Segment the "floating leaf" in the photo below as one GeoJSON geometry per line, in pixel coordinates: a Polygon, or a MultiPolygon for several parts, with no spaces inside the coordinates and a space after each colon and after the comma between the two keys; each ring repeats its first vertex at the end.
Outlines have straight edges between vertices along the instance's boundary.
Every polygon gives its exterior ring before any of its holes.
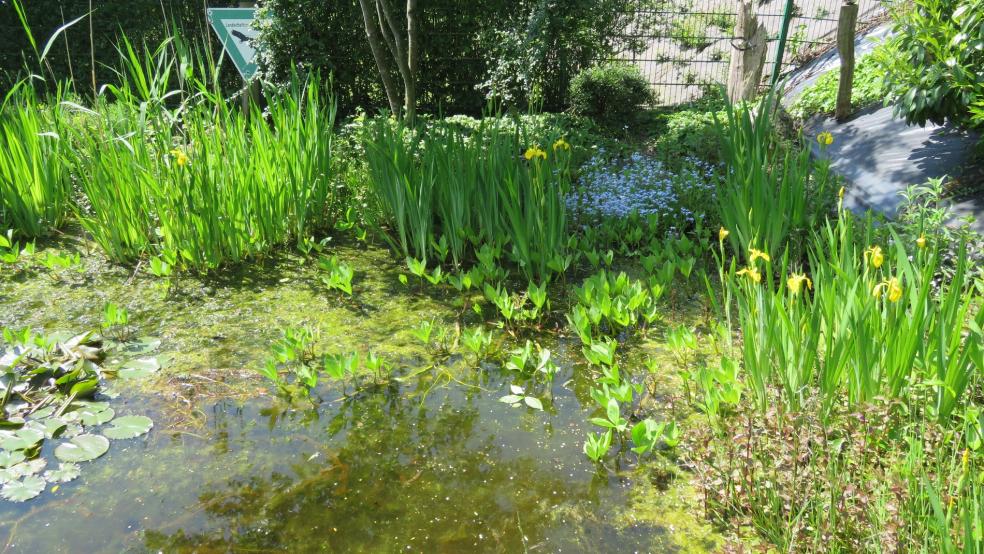
{"type": "Polygon", "coordinates": [[[54,453],[57,458],[66,462],[80,462],[89,461],[97,458],[104,454],[109,448],[109,440],[103,436],[88,434],[84,434],[73,438],[69,441],[61,444],[57,446],[54,453]]]}
{"type": "Polygon", "coordinates": [[[29,476],[19,481],[13,481],[6,483],[0,491],[0,496],[7,500],[15,502],[21,502],[32,499],[41,494],[46,487],[46,483],[42,478],[34,476],[29,476]]]}
{"type": "Polygon", "coordinates": [[[0,448],[10,451],[17,450],[24,450],[32,448],[39,442],[44,439],[44,433],[40,430],[25,427],[20,429],[0,438],[0,448]]]}
{"type": "Polygon", "coordinates": [[[131,415],[117,418],[113,421],[112,427],[104,430],[103,435],[111,439],[125,439],[134,438],[148,432],[153,426],[153,422],[149,417],[138,415],[131,415]]]}
{"type": "Polygon", "coordinates": [[[0,485],[4,484],[11,481],[15,480],[20,476],[14,470],[10,469],[0,469],[0,485]]]}
{"type": "Polygon", "coordinates": [[[45,480],[51,483],[65,483],[73,480],[80,476],[81,470],[77,464],[71,463],[60,463],[57,470],[45,471],[43,476],[45,480]]]}
{"type": "Polygon", "coordinates": [[[24,461],[26,457],[22,451],[0,451],[0,468],[9,468],[24,461]]]}
{"type": "Polygon", "coordinates": [[[534,397],[526,396],[523,401],[531,408],[538,410],[543,410],[543,406],[540,400],[534,397]]]}
{"type": "Polygon", "coordinates": [[[506,395],[499,399],[501,403],[502,402],[510,404],[517,404],[523,400],[523,396],[513,395],[506,395]]]}
{"type": "Polygon", "coordinates": [[[14,466],[9,469],[18,477],[32,475],[39,473],[46,467],[47,463],[45,459],[41,458],[37,458],[14,466]]]}
{"type": "Polygon", "coordinates": [[[148,354],[158,349],[162,342],[160,338],[154,337],[141,337],[119,345],[118,350],[121,352],[136,355],[148,354]]]}
{"type": "Polygon", "coordinates": [[[160,363],[157,358],[138,358],[127,362],[121,367],[118,373],[119,377],[125,379],[141,378],[146,377],[158,371],[161,367],[160,363]]]}
{"type": "Polygon", "coordinates": [[[115,411],[107,405],[102,403],[91,403],[82,405],[83,407],[75,412],[83,425],[88,426],[93,426],[105,424],[112,420],[115,416],[115,411]]]}
{"type": "Polygon", "coordinates": [[[56,417],[50,417],[48,418],[37,422],[40,428],[44,433],[47,438],[59,438],[65,431],[67,427],[67,422],[60,418],[56,417]]]}

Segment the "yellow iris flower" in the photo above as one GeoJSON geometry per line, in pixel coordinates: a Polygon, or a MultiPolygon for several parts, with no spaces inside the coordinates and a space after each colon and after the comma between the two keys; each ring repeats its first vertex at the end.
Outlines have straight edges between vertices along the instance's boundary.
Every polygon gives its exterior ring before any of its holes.
{"type": "Polygon", "coordinates": [[[825,132],[818,133],[817,138],[818,143],[823,146],[828,146],[832,144],[833,140],[833,135],[829,132],[825,132]]]}
{"type": "Polygon", "coordinates": [[[754,248],[749,248],[749,254],[750,258],[749,263],[753,263],[760,258],[767,262],[772,261],[768,253],[758,250],[754,248]]]}
{"type": "Polygon", "coordinates": [[[806,285],[807,289],[812,290],[812,280],[804,274],[792,274],[787,279],[787,286],[793,295],[798,294],[801,290],[804,284],[806,285]]]}
{"type": "Polygon", "coordinates": [[[888,300],[894,303],[899,301],[902,296],[902,287],[900,281],[895,277],[893,277],[876,285],[872,291],[872,295],[876,298],[881,298],[882,294],[886,294],[888,300]]]}
{"type": "Polygon", "coordinates": [[[727,238],[730,233],[730,231],[729,231],[722,226],[719,230],[718,234],[719,242],[719,243],[723,243],[723,241],[727,238]]]}
{"type": "Polygon", "coordinates": [[[746,276],[753,281],[760,284],[762,278],[761,274],[756,268],[752,267],[748,267],[743,269],[736,272],[736,275],[742,275],[746,276]]]}
{"type": "Polygon", "coordinates": [[[175,148],[170,151],[170,153],[174,158],[176,163],[180,168],[188,164],[190,160],[189,156],[183,151],[181,149],[175,148]]]}
{"type": "Polygon", "coordinates": [[[918,248],[923,249],[925,248],[927,244],[927,240],[924,235],[920,235],[920,236],[916,241],[918,248]]]}
{"type": "Polygon", "coordinates": [[[532,160],[536,158],[539,158],[543,160],[547,160],[547,153],[543,150],[538,147],[535,146],[528,148],[524,154],[525,160],[532,160]]]}
{"type": "Polygon", "coordinates": [[[882,250],[879,245],[874,245],[866,250],[864,254],[866,260],[870,262],[872,266],[876,268],[876,269],[881,267],[884,261],[884,255],[882,250]]]}
{"type": "Polygon", "coordinates": [[[570,150],[571,146],[564,138],[559,138],[553,145],[553,150],[555,151],[559,149],[570,150]]]}

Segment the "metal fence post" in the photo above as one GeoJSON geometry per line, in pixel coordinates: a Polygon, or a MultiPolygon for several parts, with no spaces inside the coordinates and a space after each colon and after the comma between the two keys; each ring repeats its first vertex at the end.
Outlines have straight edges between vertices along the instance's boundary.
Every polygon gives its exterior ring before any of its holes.
{"type": "Polygon", "coordinates": [[[794,6],[794,0],[786,0],[778,43],[774,67],[772,72],[771,85],[774,87],[778,81],[781,70],[782,63],[794,6]]]}

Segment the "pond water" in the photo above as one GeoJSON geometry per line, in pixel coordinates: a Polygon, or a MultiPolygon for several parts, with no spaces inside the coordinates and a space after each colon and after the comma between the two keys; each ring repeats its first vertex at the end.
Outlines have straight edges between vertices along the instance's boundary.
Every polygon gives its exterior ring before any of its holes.
{"type": "Polygon", "coordinates": [[[139,334],[162,337],[166,367],[153,377],[111,388],[116,413],[151,415],[155,430],[141,438],[115,442],[107,455],[86,464],[81,477],[22,505],[0,501],[0,552],[685,552],[713,550],[717,538],[702,521],[699,502],[677,464],[634,464],[634,455],[600,468],[583,456],[582,447],[594,407],[576,339],[544,335],[539,339],[552,349],[562,369],[547,392],[544,412],[499,403],[515,379],[507,372],[487,363],[476,368],[459,357],[436,361],[408,333],[422,319],[452,320],[460,312],[453,300],[425,290],[409,291],[396,279],[400,271],[386,250],[341,247],[339,255],[357,269],[355,300],[342,300],[320,288],[313,271],[290,259],[220,276],[208,282],[186,280],[172,298],[164,299],[162,284],[87,256],[84,273],[54,279],[44,274],[10,273],[0,277],[0,326],[79,330],[98,328],[107,300],[127,307],[139,334]],[[288,409],[255,373],[281,326],[309,324],[320,329],[319,351],[375,350],[393,363],[400,378],[353,394],[336,386],[319,386],[312,406],[288,409]]]}

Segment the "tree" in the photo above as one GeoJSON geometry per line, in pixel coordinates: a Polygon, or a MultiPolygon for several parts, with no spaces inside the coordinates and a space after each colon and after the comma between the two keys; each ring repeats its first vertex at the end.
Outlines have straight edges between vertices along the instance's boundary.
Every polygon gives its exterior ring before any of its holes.
{"type": "Polygon", "coordinates": [[[417,69],[419,53],[419,36],[417,10],[417,0],[407,0],[405,10],[395,10],[391,0],[359,0],[369,44],[380,75],[391,111],[395,114],[402,115],[411,121],[415,118],[417,98],[417,69]],[[403,83],[402,99],[397,79],[403,83]],[[401,21],[406,21],[405,28],[401,21]]]}

